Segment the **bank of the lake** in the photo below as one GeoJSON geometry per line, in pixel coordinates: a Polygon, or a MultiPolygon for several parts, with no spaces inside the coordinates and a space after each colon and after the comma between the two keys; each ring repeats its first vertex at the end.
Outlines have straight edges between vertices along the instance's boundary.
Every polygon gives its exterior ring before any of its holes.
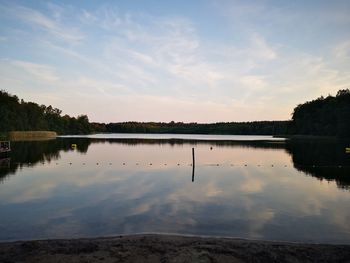
{"type": "Polygon", "coordinates": [[[224,238],[165,235],[145,234],[147,235],[137,235],[87,239],[44,240],[36,241],[21,241],[9,243],[0,243],[0,261],[5,263],[16,262],[38,263],[75,262],[119,262],[123,263],[134,262],[328,262],[350,262],[350,245],[335,245],[291,243],[224,238]]]}
{"type": "Polygon", "coordinates": [[[293,135],[273,135],[273,138],[281,138],[288,139],[313,140],[346,140],[346,138],[339,138],[335,136],[326,136],[310,135],[297,134],[293,135]]]}
{"type": "Polygon", "coordinates": [[[11,131],[6,134],[6,137],[12,141],[17,140],[22,140],[49,139],[55,138],[57,137],[57,133],[53,131],[11,131]]]}

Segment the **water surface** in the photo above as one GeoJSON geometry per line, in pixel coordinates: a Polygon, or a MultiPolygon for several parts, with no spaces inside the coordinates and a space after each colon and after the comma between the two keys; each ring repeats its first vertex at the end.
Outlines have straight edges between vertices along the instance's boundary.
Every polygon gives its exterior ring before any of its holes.
{"type": "Polygon", "coordinates": [[[91,138],[59,138],[55,140],[12,142],[13,153],[0,161],[0,241],[30,239],[88,237],[140,233],[169,233],[234,237],[273,240],[336,243],[350,243],[350,206],[349,177],[350,156],[344,152],[346,143],[334,141],[270,141],[263,137],[231,141],[225,136],[219,140],[190,138],[177,138],[167,139],[156,136],[152,138],[122,138],[115,136],[96,135],[91,138]],[[191,149],[195,149],[196,164],[193,172],[191,149]],[[75,149],[70,144],[77,144],[75,149]]]}
{"type": "Polygon", "coordinates": [[[82,138],[105,139],[151,139],[160,140],[158,139],[167,140],[178,139],[182,140],[213,141],[284,141],[284,138],[277,138],[270,136],[241,135],[219,135],[197,134],[149,134],[127,133],[107,133],[105,134],[79,135],[74,135],[60,136],[63,138],[82,138]]]}

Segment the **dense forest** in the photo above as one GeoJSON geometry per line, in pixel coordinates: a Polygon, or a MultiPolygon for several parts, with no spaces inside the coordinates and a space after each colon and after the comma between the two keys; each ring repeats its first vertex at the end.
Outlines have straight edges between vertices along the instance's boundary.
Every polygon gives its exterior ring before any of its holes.
{"type": "Polygon", "coordinates": [[[5,91],[0,91],[0,132],[38,130],[48,130],[55,131],[59,134],[87,134],[95,132],[120,133],[160,133],[193,134],[224,134],[247,135],[294,135],[292,134],[327,136],[350,137],[350,90],[339,90],[336,96],[321,97],[315,100],[300,104],[295,108],[290,121],[266,121],[244,122],[222,122],[206,124],[195,123],[171,122],[167,123],[163,122],[129,122],[111,123],[107,124],[103,123],[90,123],[86,115],[81,115],[76,118],[67,115],[61,116],[62,111],[51,106],[39,105],[33,102],[25,102],[16,96],[10,94],[5,91]]]}
{"type": "Polygon", "coordinates": [[[18,96],[11,95],[5,91],[0,90],[0,132],[17,131],[22,131],[45,130],[55,131],[59,134],[84,134],[91,133],[93,130],[92,124],[90,124],[87,115],[81,115],[76,118],[67,115],[61,116],[62,111],[51,106],[39,105],[32,102],[25,102],[17,97],[18,96]]]}
{"type": "Polygon", "coordinates": [[[106,125],[104,129],[108,132],[121,133],[163,133],[186,134],[224,134],[247,135],[263,135],[286,134],[288,131],[289,121],[256,121],[254,122],[225,122],[206,124],[193,123],[173,122],[166,123],[158,122],[134,122],[112,123],[106,125]]]}
{"type": "Polygon", "coordinates": [[[295,108],[292,117],[292,123],[290,133],[294,134],[327,136],[350,137],[350,89],[339,90],[335,96],[321,97],[315,100],[300,104],[295,108]]]}

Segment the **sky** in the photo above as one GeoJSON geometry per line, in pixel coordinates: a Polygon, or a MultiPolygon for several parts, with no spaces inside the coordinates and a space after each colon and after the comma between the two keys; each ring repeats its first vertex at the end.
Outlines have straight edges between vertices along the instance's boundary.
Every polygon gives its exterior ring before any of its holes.
{"type": "Polygon", "coordinates": [[[226,121],[289,120],[295,106],[321,96],[334,95],[340,89],[350,88],[350,1],[251,1],[217,0],[169,1],[165,0],[73,1],[0,1],[0,88],[25,100],[53,106],[72,116],[87,114],[90,121],[103,122],[140,121],[176,121],[204,123],[226,121]]]}

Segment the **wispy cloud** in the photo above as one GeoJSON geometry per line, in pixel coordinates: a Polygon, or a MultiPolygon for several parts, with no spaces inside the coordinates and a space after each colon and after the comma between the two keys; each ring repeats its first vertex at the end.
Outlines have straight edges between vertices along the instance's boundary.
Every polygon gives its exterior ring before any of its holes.
{"type": "MultiPolygon", "coordinates": [[[[272,4],[267,2],[221,1],[207,1],[202,7],[210,9],[210,16],[176,12],[165,12],[160,15],[151,8],[142,11],[110,4],[92,4],[93,7],[76,2],[70,5],[43,3],[36,5],[7,3],[0,7],[4,14],[1,18],[3,30],[0,40],[3,51],[0,58],[9,60],[2,62],[1,84],[14,83],[11,87],[15,93],[32,92],[31,99],[49,95],[47,87],[56,87],[51,96],[56,97],[60,107],[69,112],[86,113],[95,120],[154,120],[218,121],[268,119],[287,119],[295,105],[308,99],[334,92],[338,89],[348,87],[350,66],[348,61],[350,45],[344,37],[324,37],[319,33],[321,28],[324,34],[332,34],[334,25],[338,25],[337,30],[345,30],[346,19],[334,21],[318,7],[312,10],[322,22],[312,21],[298,5],[272,4]],[[104,105],[108,105],[111,114],[98,111],[104,105]],[[75,105],[77,96],[90,103],[75,105]],[[312,45],[313,37],[318,39],[317,45],[312,45]],[[213,24],[218,25],[215,29],[209,27],[213,24]],[[122,112],[116,118],[114,112],[122,112]],[[329,25],[324,21],[332,21],[329,25]]],[[[331,10],[334,15],[339,8],[335,5],[331,10]]]]}
{"type": "Polygon", "coordinates": [[[26,24],[31,26],[35,30],[39,30],[48,34],[58,39],[71,43],[76,43],[81,41],[84,37],[84,36],[79,29],[74,27],[65,25],[58,21],[59,15],[58,11],[54,12],[53,17],[50,17],[37,10],[27,7],[19,5],[11,5],[2,7],[2,8],[6,14],[19,19],[26,24]]]}
{"type": "Polygon", "coordinates": [[[59,78],[55,72],[55,69],[51,66],[33,63],[25,61],[13,60],[9,60],[8,62],[12,64],[14,66],[30,74],[35,78],[45,81],[52,82],[59,80],[59,78]]]}
{"type": "Polygon", "coordinates": [[[341,43],[336,45],[333,51],[335,56],[339,59],[349,59],[350,57],[350,40],[342,42],[341,43]]]}

